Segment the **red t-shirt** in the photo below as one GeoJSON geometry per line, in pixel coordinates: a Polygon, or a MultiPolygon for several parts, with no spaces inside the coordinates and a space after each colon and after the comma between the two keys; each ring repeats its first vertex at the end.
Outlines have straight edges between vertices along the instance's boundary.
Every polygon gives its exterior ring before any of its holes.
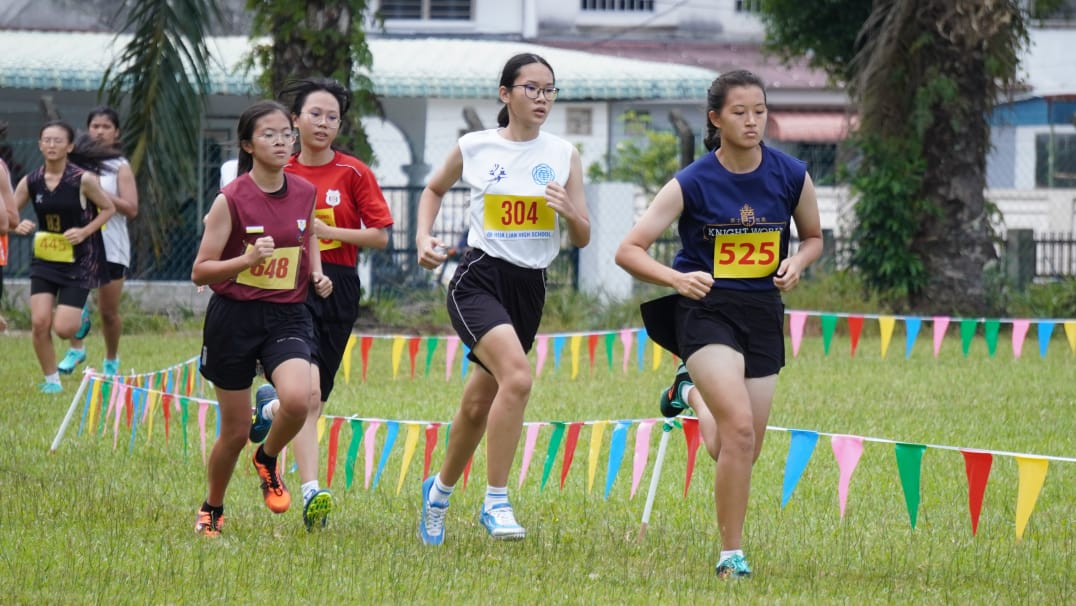
{"type": "MultiPolygon", "coordinates": [[[[315,216],[328,225],[351,229],[372,228],[386,228],[393,225],[393,219],[387,203],[371,169],[359,159],[336,150],[334,157],[329,163],[318,166],[302,165],[295,154],[284,168],[286,172],[300,176],[314,184],[317,190],[315,216]]],[[[355,267],[359,250],[357,246],[334,240],[319,240],[322,262],[355,267]]]]}

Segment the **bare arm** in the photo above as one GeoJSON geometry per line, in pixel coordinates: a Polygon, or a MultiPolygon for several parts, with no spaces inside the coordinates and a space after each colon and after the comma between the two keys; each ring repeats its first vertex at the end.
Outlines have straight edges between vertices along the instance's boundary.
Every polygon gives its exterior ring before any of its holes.
{"type": "Polygon", "coordinates": [[[642,216],[625,237],[619,246],[615,256],[616,263],[636,278],[646,282],[675,288],[681,295],[695,299],[701,299],[713,286],[713,277],[702,271],[683,273],[661,263],[649,255],[648,249],[677,218],[683,210],[683,202],[682,191],[678,182],[673,178],[660,190],[642,216]]]}
{"type": "MultiPolygon", "coordinates": [[[[14,194],[14,202],[16,213],[22,209],[29,201],[29,196],[27,178],[23,177],[16,186],[14,194]]],[[[36,223],[29,219],[25,219],[16,223],[16,225],[13,230],[16,234],[25,236],[33,232],[36,227],[36,223]]]]}
{"type": "MultiPolygon", "coordinates": [[[[383,249],[388,245],[389,235],[388,229],[382,227],[370,228],[366,227],[356,228],[347,228],[336,226],[329,226],[319,219],[315,219],[314,223],[316,235],[322,239],[339,241],[359,247],[370,249],[383,249]]],[[[376,203],[382,204],[383,195],[372,173],[367,172],[352,186],[351,197],[356,201],[367,195],[367,191],[374,191],[378,194],[376,203]]]]}
{"type": "Polygon", "coordinates": [[[442,203],[443,195],[462,177],[463,163],[462,152],[458,144],[453,147],[444,163],[433,175],[420,197],[416,227],[416,246],[419,264],[426,269],[433,269],[442,264],[447,259],[447,255],[437,251],[434,247],[446,247],[445,243],[434,237],[431,232],[442,203]]]}
{"type": "Polygon", "coordinates": [[[109,195],[118,213],[130,219],[137,217],[139,210],[139,197],[135,178],[129,164],[123,163],[117,172],[117,184],[118,194],[114,195],[109,195]]]}
{"type": "Polygon", "coordinates": [[[68,229],[64,233],[64,237],[72,244],[78,245],[102,227],[116,212],[109,195],[101,187],[97,176],[89,172],[83,172],[81,180],[81,193],[97,207],[98,211],[97,216],[86,225],[82,227],[68,229]]]}
{"type": "Polygon", "coordinates": [[[10,175],[4,162],[0,160],[0,233],[5,233],[9,230],[15,228],[19,221],[18,211],[14,199],[14,192],[11,186],[10,175]]]}
{"type": "Polygon", "coordinates": [[[581,248],[586,246],[590,240],[590,223],[583,185],[581,160],[577,149],[573,149],[569,176],[564,188],[555,182],[551,182],[547,185],[545,195],[548,206],[558,213],[566,221],[569,239],[574,246],[581,248]]]}
{"type": "Polygon", "coordinates": [[[793,215],[800,244],[796,253],[782,261],[774,278],[774,283],[783,293],[792,290],[798,283],[804,270],[819,258],[823,249],[822,232],[815,189],[809,174],[807,173],[797,207],[793,215]]]}
{"type": "MultiPolygon", "coordinates": [[[[191,279],[197,285],[201,286],[223,282],[232,278],[273,254],[274,246],[273,239],[269,236],[258,238],[251,249],[244,254],[230,259],[220,259],[232,228],[226,197],[219,193],[204,220],[204,233],[192,269],[191,279]]],[[[320,256],[318,268],[320,272],[320,256]]]]}
{"type": "MultiPolygon", "coordinates": [[[[310,253],[311,267],[310,280],[316,294],[323,298],[328,297],[332,290],[332,283],[330,279],[322,273],[323,269],[320,254],[320,247],[316,240],[308,243],[310,253]]],[[[315,220],[313,211],[312,209],[310,224],[313,225],[315,220]]]]}

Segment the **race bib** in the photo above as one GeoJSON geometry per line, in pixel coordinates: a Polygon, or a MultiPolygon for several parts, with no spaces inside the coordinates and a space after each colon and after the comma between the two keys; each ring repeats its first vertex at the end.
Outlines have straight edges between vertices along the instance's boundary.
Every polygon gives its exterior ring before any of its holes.
{"type": "Polygon", "coordinates": [[[493,194],[486,194],[484,198],[484,230],[486,238],[497,239],[548,239],[553,237],[553,231],[556,224],[556,212],[547,205],[544,196],[517,196],[493,194]]]}
{"type": "Polygon", "coordinates": [[[713,274],[715,278],[759,278],[769,276],[778,268],[781,231],[769,231],[734,234],[724,234],[716,236],[714,243],[714,269],[713,274]]]}
{"type": "Polygon", "coordinates": [[[34,237],[34,257],[42,260],[63,263],[74,263],[74,246],[60,233],[37,231],[34,237]]]}
{"type": "MultiPolygon", "coordinates": [[[[289,290],[295,288],[298,271],[301,248],[297,246],[276,248],[271,256],[261,260],[261,262],[239,273],[236,279],[237,283],[268,290],[289,290]]],[[[253,248],[249,243],[246,252],[253,248]]]]}
{"type": "MultiPolygon", "coordinates": [[[[327,225],[336,227],[333,208],[315,209],[315,218],[319,219],[327,225]]],[[[341,242],[338,240],[332,240],[318,239],[320,251],[332,250],[341,247],[341,242]]]]}

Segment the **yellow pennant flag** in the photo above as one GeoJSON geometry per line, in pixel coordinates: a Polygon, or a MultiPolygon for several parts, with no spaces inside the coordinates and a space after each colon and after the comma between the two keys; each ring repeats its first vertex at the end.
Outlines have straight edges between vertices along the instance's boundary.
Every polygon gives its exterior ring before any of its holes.
{"type": "Polygon", "coordinates": [[[97,412],[101,396],[101,381],[95,379],[91,379],[92,384],[91,391],[89,417],[87,429],[92,432],[96,425],[97,412]]]}
{"type": "Polygon", "coordinates": [[[348,337],[347,345],[346,344],[342,359],[343,373],[344,373],[345,383],[350,383],[351,363],[351,356],[353,348],[356,342],[356,338],[353,334],[348,337]]]}
{"type": "Polygon", "coordinates": [[[407,423],[407,434],[405,440],[405,446],[403,460],[400,474],[395,494],[399,495],[407,474],[408,467],[414,455],[418,441],[421,428],[420,424],[416,423],[407,423]]]}
{"type": "Polygon", "coordinates": [[[574,379],[578,376],[579,362],[579,358],[582,339],[582,335],[572,335],[570,342],[571,359],[572,367],[571,378],[574,379]]]}
{"type": "Polygon", "coordinates": [[[1017,456],[1019,482],[1016,515],[1016,531],[1017,539],[1021,540],[1028,521],[1033,511],[1045,480],[1049,461],[1046,459],[1017,456]]]}
{"type": "Polygon", "coordinates": [[[161,401],[162,396],[159,391],[153,391],[149,393],[146,413],[147,421],[147,442],[152,439],[154,423],[154,411],[156,407],[161,401]]]}
{"type": "Polygon", "coordinates": [[[318,418],[316,425],[317,441],[319,444],[321,443],[326,429],[326,417],[323,415],[318,418]]]}
{"type": "Polygon", "coordinates": [[[588,474],[587,493],[591,492],[601,448],[604,431],[609,421],[596,421],[591,427],[591,433],[588,457],[588,474]]]}
{"type": "Polygon", "coordinates": [[[885,358],[892,336],[895,324],[895,318],[891,316],[882,316],[878,318],[881,331],[881,354],[882,358],[885,358]]]}
{"type": "Polygon", "coordinates": [[[393,336],[392,357],[392,371],[393,379],[396,379],[398,372],[401,358],[405,345],[405,339],[401,336],[393,336]]]}
{"type": "Polygon", "coordinates": [[[655,342],[651,340],[652,370],[656,370],[660,367],[663,349],[655,342]]]}
{"type": "Polygon", "coordinates": [[[1076,321],[1064,321],[1064,329],[1071,351],[1076,355],[1076,321]]]}

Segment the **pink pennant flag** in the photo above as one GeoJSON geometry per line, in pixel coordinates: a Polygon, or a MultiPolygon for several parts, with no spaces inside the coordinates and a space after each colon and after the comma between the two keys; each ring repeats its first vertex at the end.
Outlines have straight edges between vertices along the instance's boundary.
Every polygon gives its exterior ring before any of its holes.
{"type": "Polygon", "coordinates": [[[197,417],[198,421],[202,459],[203,459],[203,465],[206,461],[206,422],[208,407],[208,403],[204,401],[199,403],[199,408],[197,417]]]}
{"type": "Polygon", "coordinates": [[[1030,321],[1026,319],[1013,320],[1012,345],[1013,354],[1015,358],[1021,357],[1023,344],[1030,325],[1030,321]]]}
{"type": "Polygon", "coordinates": [[[649,445],[651,429],[656,422],[653,418],[641,421],[636,433],[635,447],[633,459],[632,482],[630,494],[630,499],[634,497],[640,482],[648,460],[649,445]]]}
{"type": "Polygon", "coordinates": [[[935,358],[937,358],[939,354],[943,339],[946,333],[950,320],[949,316],[935,316],[933,319],[933,353],[935,358]]]}
{"type": "Polygon", "coordinates": [[[459,337],[454,335],[447,338],[446,350],[446,354],[445,377],[446,381],[450,380],[455,356],[460,343],[459,337]]]}
{"type": "Polygon", "coordinates": [[[537,338],[537,348],[536,376],[540,376],[548,354],[548,342],[549,338],[548,335],[539,335],[537,338]]]}
{"type": "Polygon", "coordinates": [[[364,485],[365,489],[369,489],[373,470],[374,458],[374,440],[377,430],[381,426],[381,421],[371,421],[364,433],[363,442],[365,449],[365,470],[364,485]]]}
{"type": "Polygon", "coordinates": [[[527,428],[524,449],[517,488],[521,488],[527,474],[528,468],[532,458],[539,430],[543,423],[539,422],[536,422],[527,424],[527,428]]]}
{"type": "Polygon", "coordinates": [[[838,489],[840,516],[842,520],[845,512],[850,480],[860,459],[863,449],[863,438],[855,436],[836,435],[831,438],[832,449],[840,470],[840,476],[838,489]]]}
{"type": "Polygon", "coordinates": [[[622,367],[625,374],[627,373],[630,354],[632,348],[633,336],[633,330],[629,329],[620,329],[619,335],[623,348],[622,367]]]}
{"type": "Polygon", "coordinates": [[[807,313],[800,311],[792,311],[790,314],[790,335],[792,343],[793,355],[797,356],[802,341],[807,313]]]}

